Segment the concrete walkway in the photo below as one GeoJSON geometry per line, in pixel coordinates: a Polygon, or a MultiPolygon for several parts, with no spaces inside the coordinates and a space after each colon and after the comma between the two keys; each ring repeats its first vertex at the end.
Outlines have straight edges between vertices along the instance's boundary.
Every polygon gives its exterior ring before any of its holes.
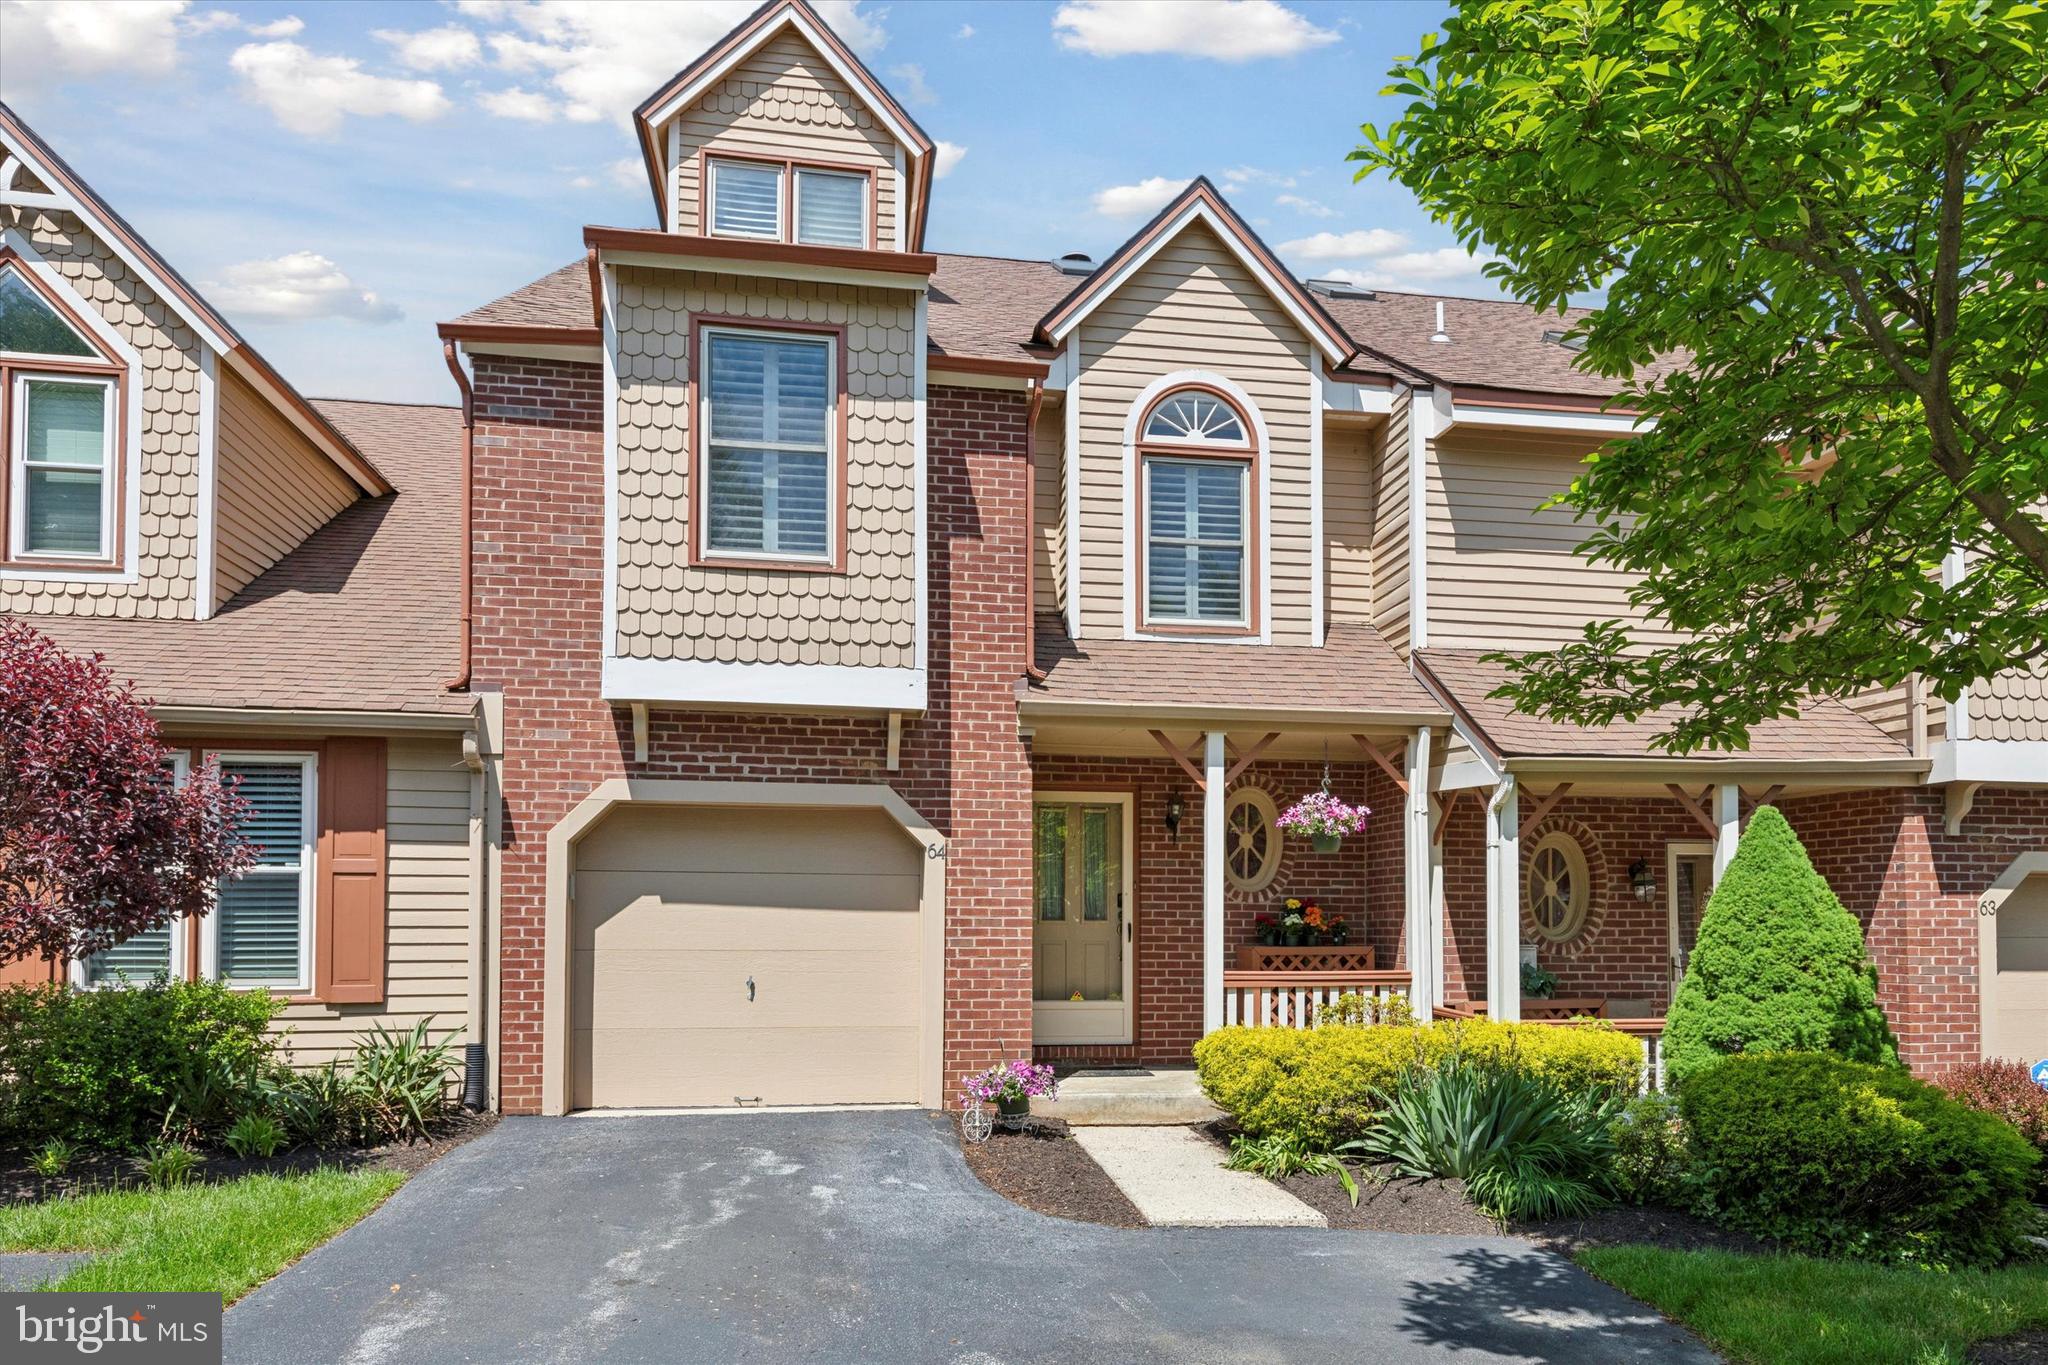
{"type": "Polygon", "coordinates": [[[1076,1127],[1072,1135],[1153,1226],[1226,1227],[1269,1226],[1328,1226],[1325,1216],[1279,1186],[1251,1172],[1226,1169],[1226,1153],[1205,1138],[1185,1127],[1076,1127]]]}

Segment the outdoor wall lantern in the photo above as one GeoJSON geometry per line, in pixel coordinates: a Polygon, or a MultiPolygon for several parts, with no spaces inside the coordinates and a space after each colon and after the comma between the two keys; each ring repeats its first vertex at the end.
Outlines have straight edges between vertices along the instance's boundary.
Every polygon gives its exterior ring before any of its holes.
{"type": "Polygon", "coordinates": [[[1166,800],[1164,816],[1164,824],[1170,840],[1177,842],[1177,835],[1183,814],[1183,798],[1178,790],[1169,793],[1166,800]]]}
{"type": "Polygon", "coordinates": [[[1630,884],[1637,899],[1643,901],[1651,900],[1656,890],[1656,883],[1645,860],[1639,858],[1629,868],[1630,884]]]}

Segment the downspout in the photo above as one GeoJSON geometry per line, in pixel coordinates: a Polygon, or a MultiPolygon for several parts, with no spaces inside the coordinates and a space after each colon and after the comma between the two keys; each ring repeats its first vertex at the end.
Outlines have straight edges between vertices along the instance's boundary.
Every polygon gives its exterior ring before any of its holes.
{"type": "Polygon", "coordinates": [[[460,495],[458,521],[460,535],[458,671],[442,685],[450,691],[466,688],[471,680],[472,588],[472,490],[474,463],[474,398],[472,386],[459,361],[455,340],[444,340],[444,358],[457,383],[462,398],[463,451],[460,475],[460,495]]]}
{"type": "Polygon", "coordinates": [[[488,785],[482,731],[481,702],[473,719],[477,727],[463,737],[463,763],[469,774],[468,858],[469,862],[468,913],[469,917],[467,1015],[462,1104],[473,1112],[482,1111],[488,1105],[488,1027],[485,978],[488,959],[486,916],[488,904],[486,830],[488,785]]]}
{"type": "Polygon", "coordinates": [[[1034,681],[1044,681],[1047,673],[1035,664],[1035,572],[1037,475],[1035,433],[1044,393],[1044,382],[1036,377],[1027,380],[1030,390],[1025,438],[1025,452],[1027,475],[1027,492],[1025,504],[1027,533],[1024,544],[1025,620],[1024,670],[1026,677],[1034,681]]]}

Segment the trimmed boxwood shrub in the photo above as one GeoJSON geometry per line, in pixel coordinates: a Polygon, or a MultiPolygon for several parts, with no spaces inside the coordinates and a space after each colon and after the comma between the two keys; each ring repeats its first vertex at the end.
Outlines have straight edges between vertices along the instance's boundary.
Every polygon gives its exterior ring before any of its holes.
{"type": "Polygon", "coordinates": [[[1995,1265],[2020,1249],[2036,1218],[2029,1199],[2039,1155],[2007,1122],[1970,1109],[1897,1068],[1855,1063],[1825,1054],[1788,1053],[1731,1057],[1697,1073],[1678,1094],[1697,1167],[1694,1178],[1704,1214],[1744,1230],[1778,1240],[1799,1251],[1933,1265],[1995,1265]]]}
{"type": "Polygon", "coordinates": [[[1667,1073],[1674,1087],[1721,1057],[1748,1051],[1822,1051],[1870,1063],[1895,1063],[1896,1045],[1876,998],[1876,974],[1867,959],[1861,928],[1814,868],[1791,827],[1774,807],[1757,809],[1727,870],[1711,894],[1682,982],[1669,1011],[1664,1045],[1667,1073]]]}
{"type": "Polygon", "coordinates": [[[74,1144],[127,1149],[158,1136],[174,1100],[197,1089],[214,1092],[219,1079],[251,1077],[270,1067],[274,1045],[266,1029],[283,1004],[265,992],[238,992],[214,982],[157,981],[137,987],[80,991],[63,984],[0,987],[0,1147],[34,1147],[53,1137],[74,1144]]]}
{"type": "Polygon", "coordinates": [[[1644,1054],[1637,1040],[1603,1025],[1506,1024],[1480,1020],[1441,1020],[1427,1026],[1329,1026],[1310,1029],[1235,1027],[1214,1031],[1195,1044],[1195,1059],[1205,1092],[1252,1137],[1285,1136],[1319,1151],[1363,1132],[1373,1116],[1373,1090],[1392,1092],[1407,1075],[1456,1055],[1522,1072],[1570,1093],[1617,1095],[1633,1093],[1639,1082],[1644,1054]]]}

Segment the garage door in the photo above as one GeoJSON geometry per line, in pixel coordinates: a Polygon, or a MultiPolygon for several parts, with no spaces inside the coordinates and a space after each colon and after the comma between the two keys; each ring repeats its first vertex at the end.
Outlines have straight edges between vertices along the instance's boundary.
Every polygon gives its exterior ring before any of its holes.
{"type": "Polygon", "coordinates": [[[2048,873],[2030,876],[2005,896],[1992,923],[1990,939],[1995,946],[1995,960],[1986,964],[1990,994],[1986,1016],[1985,1055],[2022,1060],[2029,1065],[2048,1056],[2048,873]]]}
{"type": "Polygon", "coordinates": [[[577,1107],[616,1107],[913,1102],[918,1099],[921,847],[880,810],[636,806],[617,808],[577,846],[573,908],[571,1103],[577,1107]]]}

